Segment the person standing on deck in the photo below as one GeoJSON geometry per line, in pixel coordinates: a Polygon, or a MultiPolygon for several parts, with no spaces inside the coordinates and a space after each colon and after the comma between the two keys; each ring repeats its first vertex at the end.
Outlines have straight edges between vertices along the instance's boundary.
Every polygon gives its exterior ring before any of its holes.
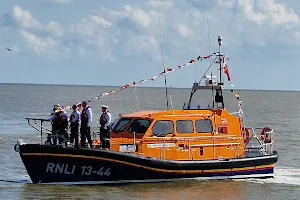
{"type": "MultiPolygon", "coordinates": [[[[59,109],[55,110],[55,114],[51,115],[52,116],[48,119],[52,122],[52,135],[56,135],[60,136],[58,138],[59,143],[61,143],[64,141],[63,136],[65,139],[65,141],[68,140],[68,135],[67,131],[68,125],[68,118],[67,114],[63,108],[57,108],[59,109]]],[[[54,144],[58,143],[57,142],[57,138],[54,138],[54,144]]]]}
{"type": "Polygon", "coordinates": [[[73,111],[71,115],[70,116],[70,124],[71,122],[70,127],[71,131],[70,138],[70,142],[72,145],[75,139],[75,143],[74,147],[77,148],[78,148],[78,136],[79,124],[80,112],[78,110],[76,105],[74,104],[72,107],[73,111]]]}
{"type": "Polygon", "coordinates": [[[110,112],[108,110],[108,106],[102,105],[102,115],[100,117],[100,139],[102,146],[103,149],[110,149],[110,132],[111,116],[110,112]]]}
{"type": "Polygon", "coordinates": [[[82,103],[82,107],[83,109],[81,115],[81,126],[80,130],[81,134],[81,145],[82,147],[86,147],[86,139],[87,139],[91,149],[92,147],[92,142],[90,130],[90,126],[92,122],[92,111],[89,105],[88,107],[87,104],[84,100],[82,103]]]}
{"type": "Polygon", "coordinates": [[[61,137],[59,139],[60,143],[66,142],[65,143],[66,145],[66,143],[69,138],[68,139],[68,134],[67,129],[68,131],[68,123],[69,119],[67,113],[62,106],[60,110],[59,121],[59,134],[61,137]]]}
{"type": "MultiPolygon", "coordinates": [[[[53,144],[57,144],[57,138],[54,136],[59,135],[59,126],[60,112],[59,108],[56,107],[56,109],[53,109],[53,113],[49,119],[51,122],[52,126],[52,130],[51,133],[52,131],[53,141],[52,139],[53,143],[53,144]]],[[[49,138],[48,137],[47,142],[51,142],[51,139],[49,138]]]]}

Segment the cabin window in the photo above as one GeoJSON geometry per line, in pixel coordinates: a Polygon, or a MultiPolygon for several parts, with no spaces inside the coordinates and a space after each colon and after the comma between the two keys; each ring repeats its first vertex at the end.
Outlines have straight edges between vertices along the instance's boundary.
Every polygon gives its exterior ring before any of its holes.
{"type": "Polygon", "coordinates": [[[176,122],[176,127],[177,133],[193,133],[194,129],[192,120],[179,120],[177,121],[176,122]]]}
{"type": "Polygon", "coordinates": [[[199,133],[211,133],[213,131],[212,124],[211,120],[206,119],[204,120],[196,120],[196,131],[199,133]]]}
{"type": "Polygon", "coordinates": [[[121,119],[114,125],[113,126],[112,132],[117,133],[124,131],[124,130],[131,120],[132,119],[126,118],[122,118],[124,119],[121,119]]]}
{"type": "Polygon", "coordinates": [[[120,117],[119,117],[113,121],[110,125],[112,130],[113,130],[120,119],[120,117]]]}
{"type": "Polygon", "coordinates": [[[165,137],[165,136],[174,132],[174,126],[173,121],[167,120],[159,120],[161,121],[156,121],[152,128],[152,131],[155,136],[160,137],[165,137]]]}
{"type": "Polygon", "coordinates": [[[151,121],[150,120],[142,119],[137,119],[133,121],[128,129],[128,132],[133,133],[133,132],[138,133],[142,133],[144,134],[147,130],[151,123],[151,121]]]}

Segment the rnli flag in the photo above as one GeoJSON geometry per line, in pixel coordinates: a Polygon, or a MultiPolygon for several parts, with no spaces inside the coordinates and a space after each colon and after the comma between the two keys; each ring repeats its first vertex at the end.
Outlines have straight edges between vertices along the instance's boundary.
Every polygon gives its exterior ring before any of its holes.
{"type": "Polygon", "coordinates": [[[224,70],[224,72],[227,76],[228,81],[232,81],[231,80],[229,72],[227,65],[225,65],[224,70]]]}
{"type": "Polygon", "coordinates": [[[198,56],[197,58],[198,62],[201,58],[202,61],[202,57],[200,56],[198,56]]]}

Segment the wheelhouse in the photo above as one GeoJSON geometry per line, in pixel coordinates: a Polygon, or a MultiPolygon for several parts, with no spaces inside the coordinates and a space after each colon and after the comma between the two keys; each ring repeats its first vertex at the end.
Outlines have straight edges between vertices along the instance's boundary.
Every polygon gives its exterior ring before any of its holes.
{"type": "Polygon", "coordinates": [[[202,110],[201,114],[195,110],[174,110],[172,111],[159,111],[153,112],[133,113],[129,115],[122,116],[113,123],[111,137],[111,150],[116,151],[125,151],[148,157],[152,157],[166,159],[184,160],[197,159],[203,160],[241,157],[243,156],[244,145],[241,127],[239,118],[233,116],[224,110],[202,110]]]}

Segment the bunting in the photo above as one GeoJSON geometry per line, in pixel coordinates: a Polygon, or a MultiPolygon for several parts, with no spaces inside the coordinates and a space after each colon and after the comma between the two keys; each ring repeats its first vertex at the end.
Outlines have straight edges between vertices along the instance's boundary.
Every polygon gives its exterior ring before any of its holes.
{"type": "Polygon", "coordinates": [[[147,79],[143,79],[139,81],[133,81],[132,84],[126,84],[120,88],[116,90],[104,93],[101,94],[93,98],[90,98],[88,101],[90,102],[96,99],[99,99],[105,96],[107,96],[123,90],[133,86],[135,86],[144,82],[150,81],[154,81],[155,79],[172,72],[176,71],[193,64],[197,62],[198,61],[200,61],[208,59],[212,56],[217,54],[218,53],[213,53],[215,54],[204,56],[199,56],[195,59],[192,59],[188,62],[182,65],[180,65],[174,68],[167,68],[162,72],[157,75],[151,77],[147,79]]]}
{"type": "Polygon", "coordinates": [[[139,81],[134,81],[130,84],[126,84],[120,88],[109,92],[103,93],[95,97],[88,100],[88,102],[90,102],[96,99],[99,99],[105,96],[111,95],[118,92],[131,87],[133,86],[135,87],[139,84],[149,81],[154,81],[155,79],[167,74],[181,69],[200,61],[208,59],[212,57],[213,56],[219,56],[220,60],[215,62],[221,63],[219,62],[223,62],[222,63],[223,72],[227,75],[227,79],[229,82],[232,88],[231,92],[233,93],[238,101],[239,111],[239,115],[242,119],[243,113],[241,105],[242,103],[240,96],[235,90],[230,75],[227,63],[228,58],[227,58],[223,55],[222,54],[221,56],[219,52],[215,53],[211,54],[213,55],[201,56],[196,57],[196,59],[192,59],[186,63],[182,65],[178,65],[177,67],[171,68],[167,68],[162,72],[157,75],[151,77],[147,79],[142,79],[139,81]]]}
{"type": "Polygon", "coordinates": [[[224,55],[222,58],[222,67],[224,72],[227,76],[227,80],[228,80],[232,88],[231,91],[235,96],[238,101],[239,111],[239,117],[242,118],[243,118],[243,112],[241,104],[242,106],[242,100],[240,99],[240,95],[235,91],[233,83],[232,83],[228,67],[227,63],[227,59],[224,55]]]}

